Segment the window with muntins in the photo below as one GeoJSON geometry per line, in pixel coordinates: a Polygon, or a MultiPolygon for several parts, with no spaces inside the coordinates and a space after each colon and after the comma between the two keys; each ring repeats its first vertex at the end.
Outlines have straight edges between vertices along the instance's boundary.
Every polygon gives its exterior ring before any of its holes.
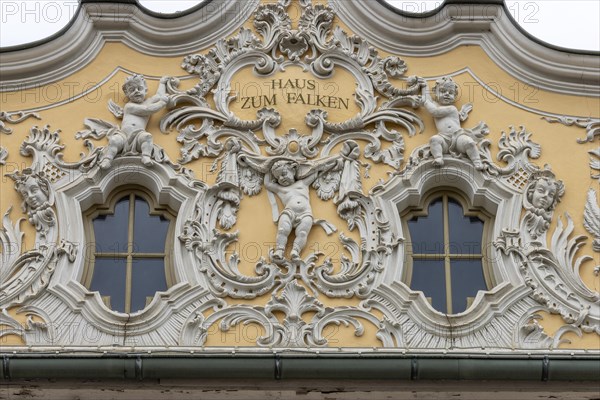
{"type": "Polygon", "coordinates": [[[165,210],[154,209],[147,195],[133,191],[116,195],[109,209],[96,209],[88,217],[88,230],[93,240],[94,250],[91,254],[86,276],[86,285],[90,291],[98,291],[108,308],[121,313],[134,313],[145,308],[157,292],[165,291],[170,285],[168,240],[171,235],[172,216],[165,210]]]}
{"type": "Polygon", "coordinates": [[[478,291],[489,289],[486,278],[484,250],[484,229],[487,217],[481,213],[465,212],[466,204],[457,197],[446,194],[429,196],[429,198],[421,212],[409,212],[404,219],[410,238],[407,249],[409,256],[409,267],[406,281],[413,290],[422,291],[434,309],[446,314],[457,314],[465,311],[471,304],[478,291]]]}

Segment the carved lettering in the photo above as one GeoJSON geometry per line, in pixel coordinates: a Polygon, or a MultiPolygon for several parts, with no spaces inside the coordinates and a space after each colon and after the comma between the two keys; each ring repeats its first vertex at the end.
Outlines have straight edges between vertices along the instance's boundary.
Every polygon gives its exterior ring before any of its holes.
{"type": "Polygon", "coordinates": [[[265,95],[261,96],[247,97],[241,97],[242,105],[241,109],[249,109],[253,108],[255,109],[262,108],[268,106],[272,106],[277,105],[277,98],[276,93],[270,97],[265,95]]]}
{"type": "MultiPolygon", "coordinates": [[[[299,104],[313,106],[320,108],[339,109],[344,109],[348,110],[350,105],[350,99],[328,95],[321,95],[316,93],[317,89],[317,81],[310,79],[274,79],[266,86],[273,91],[280,90],[284,101],[288,104],[299,104]]],[[[241,104],[241,109],[258,109],[271,106],[276,106],[280,97],[276,94],[264,95],[241,97],[239,101],[241,104]]]]}
{"type": "Polygon", "coordinates": [[[349,105],[349,99],[345,99],[337,97],[331,96],[325,96],[312,94],[296,93],[287,93],[286,99],[288,104],[299,104],[308,105],[327,108],[342,109],[348,109],[349,105]]]}
{"type": "Polygon", "coordinates": [[[316,80],[296,79],[289,79],[285,80],[281,79],[273,79],[270,86],[273,90],[278,89],[298,89],[315,90],[316,86],[316,80]]]}

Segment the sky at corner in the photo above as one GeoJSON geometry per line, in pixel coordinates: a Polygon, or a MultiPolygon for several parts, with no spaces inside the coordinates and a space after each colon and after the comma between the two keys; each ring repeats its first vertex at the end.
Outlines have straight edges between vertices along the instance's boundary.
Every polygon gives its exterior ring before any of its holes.
{"type": "MultiPolygon", "coordinates": [[[[532,35],[548,43],[562,47],[585,50],[600,51],[600,0],[533,0],[506,1],[507,8],[517,22],[532,35]]],[[[0,0],[0,47],[12,46],[32,42],[49,36],[63,28],[75,14],[79,0],[0,0]]],[[[143,6],[156,12],[169,13],[186,10],[199,4],[203,0],[138,0],[143,6]]],[[[392,6],[410,12],[417,13],[435,9],[441,4],[441,0],[387,0],[392,6]]]]}

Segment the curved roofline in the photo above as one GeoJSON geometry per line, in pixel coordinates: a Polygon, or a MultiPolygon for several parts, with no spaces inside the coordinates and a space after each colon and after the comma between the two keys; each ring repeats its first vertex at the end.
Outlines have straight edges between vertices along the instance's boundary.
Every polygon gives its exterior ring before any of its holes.
{"type": "MultiPolygon", "coordinates": [[[[505,0],[442,0],[441,4],[434,9],[421,13],[414,13],[405,11],[394,6],[385,0],[375,0],[385,7],[399,15],[411,18],[425,18],[437,15],[446,7],[450,5],[465,4],[478,4],[501,5],[509,19],[520,32],[531,40],[541,45],[554,50],[575,54],[600,55],[600,51],[571,48],[555,45],[545,41],[528,32],[514,18],[507,8],[505,0]]],[[[0,47],[0,53],[22,50],[38,46],[51,41],[61,36],[68,30],[75,21],[81,9],[83,4],[92,3],[133,4],[145,14],[160,19],[174,19],[191,14],[213,2],[215,0],[203,0],[198,4],[185,10],[172,13],[165,13],[157,12],[147,8],[137,0],[79,0],[79,5],[73,16],[65,26],[56,32],[44,38],[30,42],[11,46],[0,47]]]]}
{"type": "Polygon", "coordinates": [[[501,0],[448,0],[439,8],[423,14],[404,12],[381,0],[365,2],[341,0],[328,0],[337,11],[338,17],[354,32],[367,38],[372,45],[392,54],[414,57],[429,57],[443,54],[462,46],[479,46],[504,71],[526,84],[545,90],[564,94],[600,97],[600,52],[575,51],[550,45],[535,38],[520,27],[501,0]]]}
{"type": "Polygon", "coordinates": [[[78,6],[76,11],[72,17],[67,23],[66,25],[54,33],[41,39],[36,40],[20,44],[8,46],[0,46],[0,54],[24,50],[42,45],[51,41],[61,36],[70,29],[75,22],[82,8],[81,2],[86,0],[80,0],[80,4],[78,6]]]}
{"type": "Polygon", "coordinates": [[[437,15],[439,13],[446,7],[452,5],[468,4],[491,5],[501,5],[509,19],[512,23],[520,32],[531,40],[550,49],[568,53],[592,55],[600,56],[600,51],[570,48],[552,44],[541,39],[530,33],[526,30],[515,20],[507,6],[505,0],[442,0],[442,3],[434,9],[421,13],[414,13],[405,11],[394,6],[385,0],[375,0],[388,9],[402,16],[412,18],[425,18],[437,15]]]}
{"type": "Polygon", "coordinates": [[[145,14],[152,17],[167,20],[174,19],[194,13],[216,0],[203,0],[198,4],[185,10],[172,13],[160,13],[147,8],[137,0],[78,0],[79,4],[76,11],[70,20],[64,27],[52,34],[44,38],[30,42],[10,46],[0,47],[0,54],[3,53],[23,50],[39,46],[52,41],[67,32],[75,22],[82,9],[83,4],[103,3],[118,4],[127,4],[134,5],[145,14]]]}
{"type": "MultiPolygon", "coordinates": [[[[157,18],[166,19],[175,19],[187,15],[196,11],[204,7],[208,4],[214,0],[200,0],[201,2],[196,5],[184,10],[171,13],[163,13],[152,10],[146,7],[137,0],[100,0],[103,1],[117,3],[123,2],[124,3],[136,4],[137,7],[146,14],[157,18]]],[[[98,3],[98,0],[78,0],[82,3],[98,3]]]]}
{"type": "Polygon", "coordinates": [[[78,8],[70,22],[57,33],[44,39],[26,44],[0,48],[0,74],[3,78],[0,82],[0,92],[28,89],[58,81],[81,69],[91,62],[107,42],[120,42],[143,54],[160,57],[181,56],[213,46],[217,40],[231,35],[250,18],[260,0],[231,1],[225,0],[208,0],[192,8],[173,14],[163,14],[146,9],[136,0],[81,0],[78,8]]]}
{"type": "MultiPolygon", "coordinates": [[[[439,8],[423,14],[406,13],[383,1],[328,0],[340,19],[354,32],[365,37],[372,45],[392,54],[420,57],[439,55],[461,46],[480,46],[498,66],[519,80],[542,89],[560,93],[593,96],[600,96],[600,81],[599,52],[566,49],[543,42],[524,31],[512,17],[503,0],[446,0],[439,8]],[[464,10],[453,6],[469,7],[464,10]]],[[[58,81],[81,69],[93,60],[106,42],[120,42],[146,55],[162,57],[186,55],[213,46],[217,40],[231,35],[250,18],[259,1],[208,0],[189,9],[173,14],[158,13],[147,9],[136,0],[81,0],[76,13],[68,25],[52,36],[35,42],[1,49],[0,73],[2,77],[0,92],[21,90],[58,81]]]]}

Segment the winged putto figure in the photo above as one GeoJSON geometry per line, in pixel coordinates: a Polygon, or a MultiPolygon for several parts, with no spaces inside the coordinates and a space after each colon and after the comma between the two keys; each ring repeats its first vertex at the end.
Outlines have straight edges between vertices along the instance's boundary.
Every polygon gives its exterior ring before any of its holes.
{"type": "Polygon", "coordinates": [[[130,101],[122,108],[111,100],[109,102],[109,110],[118,118],[123,120],[120,127],[102,120],[89,118],[83,122],[90,129],[78,133],[77,138],[83,138],[92,137],[97,140],[108,136],[108,144],[101,152],[99,166],[103,169],[110,168],[114,159],[118,154],[125,153],[141,154],[141,160],[144,165],[148,166],[152,164],[152,154],[154,150],[152,135],[146,129],[149,120],[152,115],[167,106],[168,98],[166,92],[166,84],[172,78],[166,77],[161,78],[157,93],[146,100],[148,88],[144,76],[136,74],[127,78],[123,86],[123,91],[130,101]]]}
{"type": "Polygon", "coordinates": [[[477,170],[483,170],[484,167],[476,144],[489,132],[487,125],[481,121],[474,129],[465,129],[461,127],[461,122],[466,120],[473,107],[471,103],[465,104],[460,110],[453,104],[457,101],[458,86],[451,77],[444,77],[437,80],[433,89],[437,102],[433,100],[426,81],[420,77],[419,81],[422,88],[422,94],[425,108],[434,118],[438,133],[430,138],[430,149],[435,165],[440,166],[444,165],[443,154],[448,153],[465,154],[472,162],[477,170]]]}
{"type": "MultiPolygon", "coordinates": [[[[260,176],[267,190],[273,213],[273,219],[277,226],[276,246],[273,255],[273,260],[280,260],[284,258],[284,252],[290,235],[294,230],[295,236],[290,255],[292,259],[298,259],[307,242],[308,235],[313,225],[320,225],[329,235],[337,229],[327,221],[314,219],[309,197],[309,189],[317,180],[322,181],[326,179],[333,187],[326,190],[333,191],[338,190],[344,162],[338,157],[329,157],[318,160],[311,161],[285,156],[268,157],[246,154],[241,154],[238,159],[240,167],[240,186],[244,192],[251,195],[256,194],[260,191],[260,176]],[[275,195],[283,203],[283,209],[280,213],[275,195]]],[[[328,199],[326,192],[318,189],[317,193],[321,199],[328,199]]],[[[319,187],[323,187],[325,183],[321,181],[319,187]]]]}

